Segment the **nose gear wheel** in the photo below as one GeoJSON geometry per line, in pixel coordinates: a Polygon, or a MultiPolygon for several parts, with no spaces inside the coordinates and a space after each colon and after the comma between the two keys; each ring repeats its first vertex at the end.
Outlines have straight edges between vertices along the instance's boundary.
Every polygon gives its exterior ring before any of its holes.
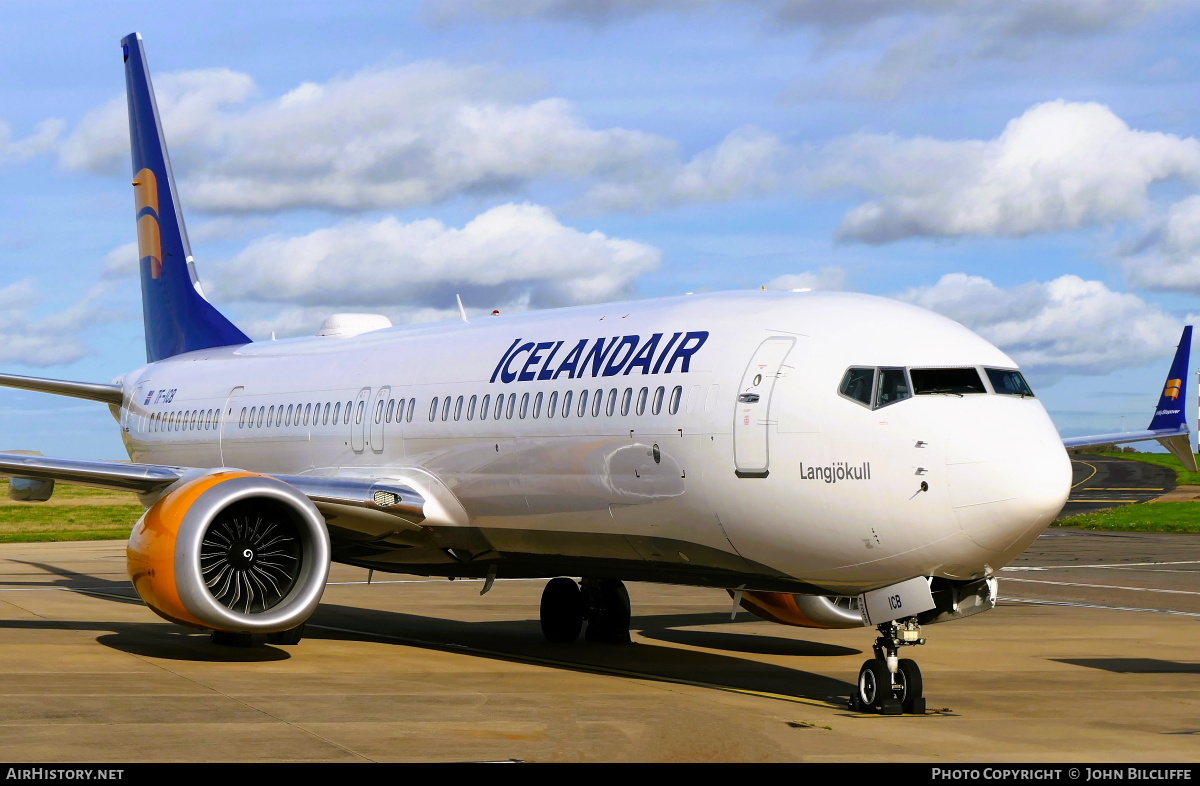
{"type": "Polygon", "coordinates": [[[301,564],[301,534],[293,521],[272,511],[265,514],[232,509],[215,519],[204,534],[200,551],[200,564],[205,583],[216,601],[234,611],[246,614],[260,613],[273,607],[285,598],[295,585],[301,564]]]}

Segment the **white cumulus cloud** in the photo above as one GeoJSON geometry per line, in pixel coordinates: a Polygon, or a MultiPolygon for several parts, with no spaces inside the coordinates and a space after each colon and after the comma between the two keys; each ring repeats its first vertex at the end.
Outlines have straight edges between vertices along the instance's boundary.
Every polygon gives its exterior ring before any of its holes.
{"type": "MultiPolygon", "coordinates": [[[[455,67],[439,62],[422,62],[398,67],[366,70],[322,84],[304,83],[278,99],[250,101],[257,91],[251,77],[221,68],[163,76],[157,88],[164,128],[187,206],[216,211],[266,211],[310,207],[364,209],[429,204],[460,194],[516,191],[533,180],[595,178],[636,181],[667,166],[679,166],[675,142],[655,135],[621,128],[593,129],[578,117],[570,103],[560,98],[531,99],[534,89],[527,79],[481,67],[455,67]]],[[[125,100],[119,99],[87,115],[62,145],[61,161],[69,168],[113,173],[128,164],[125,100]]]]}
{"type": "Polygon", "coordinates": [[[13,140],[11,126],[0,120],[0,164],[21,162],[33,157],[53,151],[58,143],[65,126],[63,121],[51,118],[39,123],[30,135],[13,140]]]}
{"type": "Polygon", "coordinates": [[[642,243],[609,237],[597,231],[585,232],[561,224],[547,208],[527,204],[507,204],[488,210],[458,229],[430,219],[404,223],[391,216],[378,221],[354,220],[299,236],[272,235],[252,243],[241,253],[219,266],[218,295],[228,299],[336,307],[383,306],[439,309],[453,306],[456,292],[475,308],[522,303],[535,308],[605,301],[629,295],[636,278],[660,265],[660,251],[642,243]]]}
{"type": "Polygon", "coordinates": [[[882,244],[910,237],[943,237],[993,235],[1020,237],[1033,233],[1073,229],[1097,223],[1137,218],[1148,208],[1148,189],[1154,183],[1176,179],[1200,181],[1200,141],[1163,133],[1133,130],[1103,104],[1056,101],[1036,105],[1014,120],[995,139],[950,141],[925,138],[902,139],[891,135],[857,134],[829,143],[810,181],[819,188],[853,187],[874,197],[848,212],[837,232],[842,239],[882,244]]]}
{"type": "Polygon", "coordinates": [[[1200,196],[1192,195],[1171,206],[1166,215],[1126,252],[1121,263],[1127,279],[1133,285],[1155,290],[1178,291],[1200,294],[1200,196]]]}
{"type": "Polygon", "coordinates": [[[972,329],[1011,355],[1023,368],[1040,373],[1044,378],[1068,374],[1104,375],[1116,368],[1142,365],[1150,359],[1171,353],[1182,326],[1178,320],[1133,294],[1113,291],[1103,283],[1068,274],[1047,282],[1033,282],[1004,288],[983,277],[957,273],[943,276],[936,284],[909,289],[894,297],[951,317],[972,329]]]}
{"type": "Polygon", "coordinates": [[[843,269],[832,267],[826,267],[815,271],[807,271],[796,274],[788,274],[780,276],[768,282],[767,288],[773,290],[804,290],[842,291],[847,288],[847,275],[843,269]]]}
{"type": "Polygon", "coordinates": [[[93,353],[82,338],[89,328],[105,323],[129,320],[132,315],[126,312],[105,308],[102,303],[112,286],[102,283],[94,287],[78,302],[58,312],[44,314],[36,309],[43,299],[32,279],[25,279],[0,288],[0,363],[17,363],[29,366],[44,367],[71,363],[93,353]]]}

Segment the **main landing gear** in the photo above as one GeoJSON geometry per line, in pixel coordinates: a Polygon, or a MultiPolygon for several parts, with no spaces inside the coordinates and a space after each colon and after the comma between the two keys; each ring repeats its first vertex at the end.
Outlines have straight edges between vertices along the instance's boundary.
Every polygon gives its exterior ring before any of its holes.
{"type": "Polygon", "coordinates": [[[623,582],[611,579],[584,579],[578,584],[570,578],[559,577],[551,580],[543,591],[540,608],[540,620],[543,633],[548,641],[556,643],[574,643],[587,622],[586,639],[592,642],[623,644],[631,643],[629,632],[631,616],[629,597],[623,582]]]}
{"type": "Polygon", "coordinates": [[[920,626],[914,617],[880,624],[878,628],[880,635],[873,646],[875,657],[866,661],[860,669],[856,689],[848,702],[850,710],[888,715],[911,714],[924,714],[926,710],[921,671],[915,660],[898,657],[899,647],[925,644],[925,639],[920,637],[920,626]]]}

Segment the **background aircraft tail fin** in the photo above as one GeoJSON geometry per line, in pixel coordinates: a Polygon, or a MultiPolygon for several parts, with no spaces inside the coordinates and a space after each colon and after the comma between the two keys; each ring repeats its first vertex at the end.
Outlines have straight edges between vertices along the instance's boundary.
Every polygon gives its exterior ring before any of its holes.
{"type": "Polygon", "coordinates": [[[1187,389],[1192,341],[1192,326],[1185,326],[1151,422],[1146,430],[1137,432],[1125,432],[1064,438],[1063,443],[1066,448],[1073,449],[1093,446],[1118,444],[1149,440],[1155,440],[1180,460],[1184,467],[1193,472],[1198,471],[1196,455],[1192,451],[1190,429],[1187,421],[1188,404],[1187,389]]]}
{"type": "Polygon", "coordinates": [[[1188,400],[1187,392],[1191,350],[1192,326],[1185,327],[1151,423],[1148,428],[1155,431],[1172,429],[1184,433],[1160,437],[1156,440],[1180,460],[1191,471],[1197,471],[1196,459],[1191,446],[1191,438],[1188,432],[1187,419],[1188,400]]]}
{"type": "Polygon", "coordinates": [[[1148,428],[1152,430],[1165,429],[1174,429],[1186,423],[1186,409],[1188,380],[1191,349],[1192,326],[1185,327],[1156,409],[1148,428]]]}
{"type": "Polygon", "coordinates": [[[152,362],[190,351],[212,347],[249,343],[250,339],[207,301],[197,278],[179,203],[140,33],[125,36],[121,43],[125,66],[141,280],[147,359],[152,362]]]}

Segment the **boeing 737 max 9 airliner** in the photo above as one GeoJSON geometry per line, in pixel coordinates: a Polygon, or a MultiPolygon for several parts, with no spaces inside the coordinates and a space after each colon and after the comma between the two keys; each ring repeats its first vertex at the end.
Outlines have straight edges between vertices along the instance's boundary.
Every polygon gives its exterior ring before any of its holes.
{"type": "MultiPolygon", "coordinates": [[[[140,36],[124,38],[147,364],[106,385],[3,375],[0,384],[108,403],[133,464],[0,454],[0,472],[14,478],[12,494],[24,499],[48,499],[55,480],[138,492],[147,508],[128,540],[128,571],[140,598],[167,620],[212,631],[217,643],[245,643],[256,633],[276,644],[296,644],[322,594],[331,560],[381,571],[456,578],[548,577],[539,615],[549,639],[629,642],[630,607],[622,580],[706,586],[729,591],[749,612],[783,624],[828,628],[878,627],[874,658],[864,663],[851,704],[867,712],[923,711],[920,670],[899,649],[923,642],[921,626],[983,612],[996,604],[996,571],[1021,553],[1060,512],[1072,477],[1062,440],[1011,358],[955,321],[897,301],[846,293],[734,292],[581,307],[442,324],[395,327],[373,315],[334,315],[315,337],[254,343],[205,299],[193,266],[140,36]]],[[[1190,327],[1149,430],[1092,441],[1158,439],[1194,466],[1184,414],[1190,327]]]]}

